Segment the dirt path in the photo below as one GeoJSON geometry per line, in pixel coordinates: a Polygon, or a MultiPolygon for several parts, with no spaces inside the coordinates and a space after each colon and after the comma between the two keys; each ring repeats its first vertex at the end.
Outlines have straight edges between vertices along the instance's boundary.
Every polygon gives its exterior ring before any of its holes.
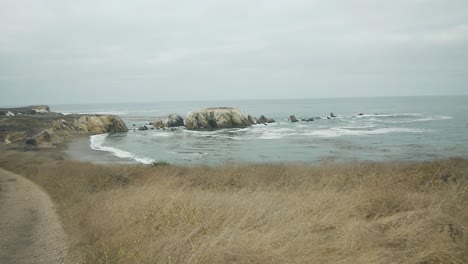
{"type": "Polygon", "coordinates": [[[50,199],[47,194],[36,185],[27,179],[23,177],[0,168],[0,263],[4,264],[15,263],[70,263],[67,255],[68,247],[63,229],[50,199]]]}

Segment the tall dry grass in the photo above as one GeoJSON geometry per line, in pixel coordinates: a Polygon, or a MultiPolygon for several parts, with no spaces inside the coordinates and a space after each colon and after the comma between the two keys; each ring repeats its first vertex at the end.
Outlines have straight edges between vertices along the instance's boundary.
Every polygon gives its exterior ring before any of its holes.
{"type": "Polygon", "coordinates": [[[74,254],[80,254],[84,263],[422,263],[468,263],[468,243],[466,227],[468,221],[468,160],[455,159],[422,163],[322,163],[318,165],[228,165],[216,167],[198,166],[168,166],[152,167],[121,165],[98,165],[64,160],[56,154],[18,153],[8,152],[0,155],[0,166],[31,178],[47,190],[57,204],[67,232],[73,238],[74,254]]]}

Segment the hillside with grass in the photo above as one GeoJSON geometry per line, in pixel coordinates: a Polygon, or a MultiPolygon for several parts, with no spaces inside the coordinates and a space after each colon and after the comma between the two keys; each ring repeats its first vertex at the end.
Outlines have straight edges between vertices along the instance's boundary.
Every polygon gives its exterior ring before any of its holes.
{"type": "Polygon", "coordinates": [[[160,162],[152,166],[128,165],[100,165],[67,160],[55,152],[36,153],[30,152],[22,153],[9,151],[0,154],[0,166],[25,176],[44,188],[55,202],[67,233],[72,239],[72,253],[82,258],[85,263],[421,263],[468,263],[468,245],[466,226],[468,222],[468,160],[456,159],[419,163],[381,163],[359,162],[347,163],[325,162],[315,165],[287,164],[230,164],[215,167],[201,166],[174,166],[160,162]]]}

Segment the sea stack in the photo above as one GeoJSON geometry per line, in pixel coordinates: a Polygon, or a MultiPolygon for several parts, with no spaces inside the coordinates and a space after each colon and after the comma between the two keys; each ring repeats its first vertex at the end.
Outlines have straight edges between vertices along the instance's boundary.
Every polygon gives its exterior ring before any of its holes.
{"type": "Polygon", "coordinates": [[[217,108],[209,108],[193,111],[187,114],[185,122],[186,128],[190,130],[209,129],[232,128],[237,128],[250,126],[251,124],[246,116],[238,109],[227,107],[219,107],[217,108]]]}

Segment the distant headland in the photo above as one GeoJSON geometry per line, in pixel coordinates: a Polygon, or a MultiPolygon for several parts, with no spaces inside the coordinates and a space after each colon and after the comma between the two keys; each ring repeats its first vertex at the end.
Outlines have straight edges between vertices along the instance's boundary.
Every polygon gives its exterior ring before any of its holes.
{"type": "Polygon", "coordinates": [[[55,148],[66,141],[74,135],[81,134],[97,134],[113,132],[127,132],[128,128],[119,116],[111,115],[74,114],[66,115],[51,111],[49,106],[45,105],[34,105],[32,106],[13,108],[0,108],[0,142],[7,144],[16,143],[25,147],[32,148],[36,147],[41,148],[55,148]]]}

